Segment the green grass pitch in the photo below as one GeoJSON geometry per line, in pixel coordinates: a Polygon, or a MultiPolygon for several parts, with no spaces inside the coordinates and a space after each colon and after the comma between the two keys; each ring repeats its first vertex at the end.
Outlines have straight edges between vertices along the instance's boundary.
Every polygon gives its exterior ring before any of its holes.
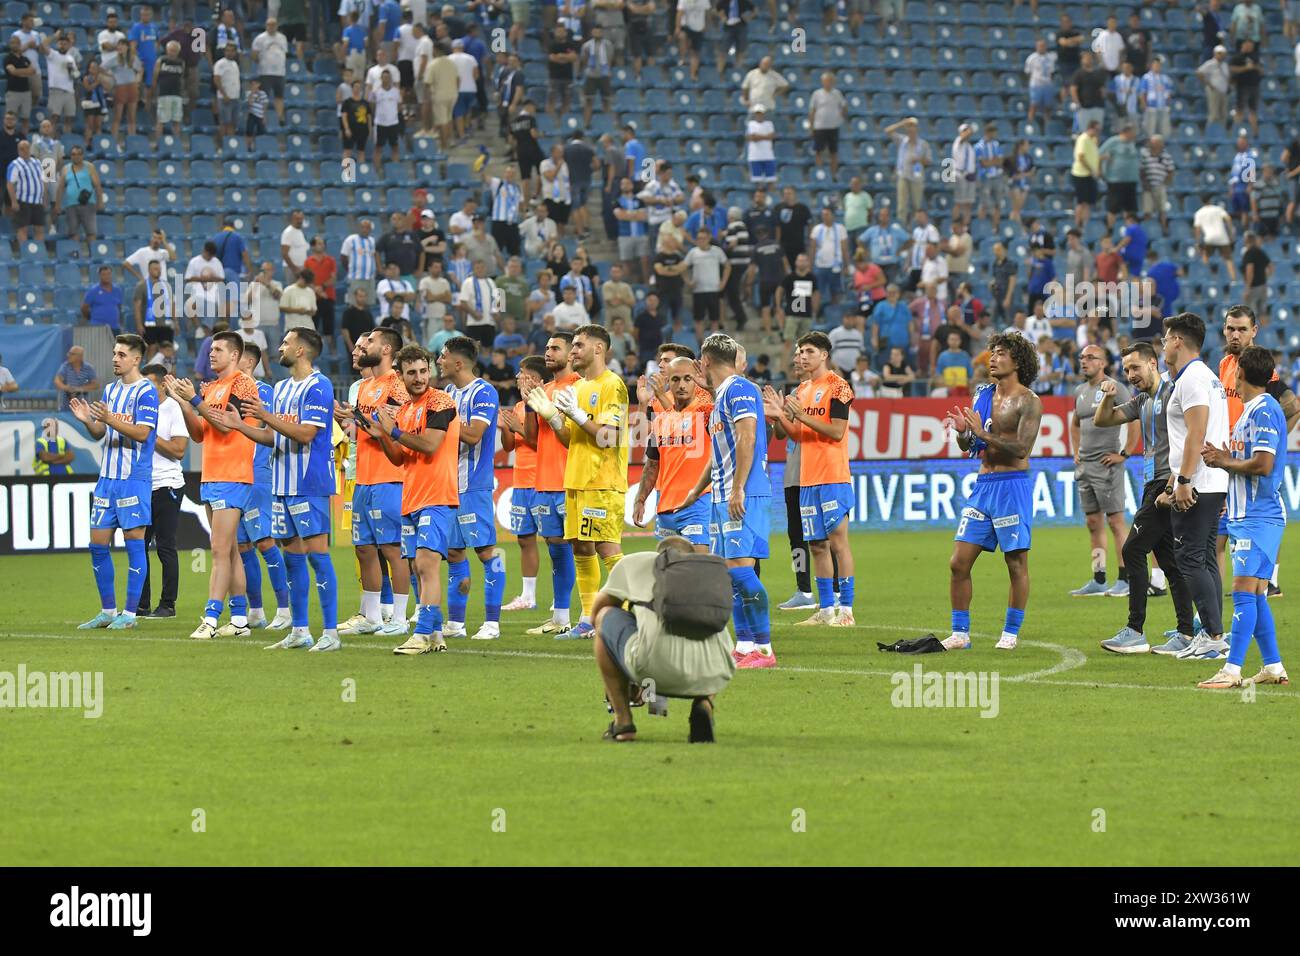
{"type": "MultiPolygon", "coordinates": [[[[1087,537],[1080,529],[1039,530],[1031,560],[1033,589],[1020,649],[1010,654],[992,649],[1002,622],[1007,580],[999,555],[985,555],[976,568],[973,651],[916,659],[880,654],[874,643],[947,628],[950,531],[856,536],[857,630],[792,628],[796,615],[774,611],[779,670],[740,673],[718,702],[717,746],[687,745],[686,706],[675,701],[666,720],[638,713],[639,741],[626,746],[600,741],[607,716],[590,646],[523,635],[545,612],[507,616],[500,642],[456,641],[446,655],[394,658],[390,639],[354,638],[341,653],[263,652],[270,638],[202,644],[188,640],[206,593],[206,578],[182,557],[181,616],[118,635],[74,630],[97,609],[86,556],[5,557],[0,581],[0,671],[103,671],[103,716],[85,720],[80,710],[0,709],[0,802],[5,820],[0,865],[885,864],[1221,864],[1225,838],[1242,841],[1234,864],[1290,864],[1300,843],[1300,768],[1295,760],[1299,687],[1261,688],[1256,698],[1194,689],[1215,664],[1105,654],[1097,645],[1124,623],[1126,602],[1112,598],[1071,599],[1065,593],[1088,577],[1087,537]],[[975,709],[895,708],[893,675],[919,661],[928,669],[998,672],[999,715],[983,719],[975,709]]],[[[1300,669],[1300,547],[1287,536],[1281,577],[1292,593],[1274,603],[1284,658],[1300,669]]],[[[778,539],[763,574],[774,604],[788,597],[793,582],[778,539]]],[[[351,553],[339,548],[342,617],[357,608],[351,553]]],[[[1147,635],[1173,625],[1169,599],[1153,599],[1147,635]]],[[[516,547],[507,543],[511,578],[507,599],[518,593],[516,547]]],[[[481,619],[481,591],[470,603],[471,631],[481,619]]],[[[549,570],[543,554],[542,603],[550,603],[549,570]]],[[[1253,648],[1245,672],[1259,668],[1253,648]]]]}

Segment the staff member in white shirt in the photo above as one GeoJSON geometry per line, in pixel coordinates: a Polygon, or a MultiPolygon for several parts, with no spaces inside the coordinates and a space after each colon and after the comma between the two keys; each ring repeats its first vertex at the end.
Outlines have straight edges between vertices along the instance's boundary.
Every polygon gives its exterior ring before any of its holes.
{"type": "Polygon", "coordinates": [[[1178,567],[1188,585],[1203,628],[1190,642],[1177,636],[1155,652],[1186,658],[1211,658],[1228,654],[1222,621],[1223,588],[1216,550],[1217,523],[1227,495],[1228,472],[1204,465],[1201,453],[1207,443],[1218,449],[1226,446],[1229,438],[1227,397],[1223,384],[1199,357],[1205,340],[1205,324],[1199,316],[1186,312],[1164,319],[1163,355],[1174,386],[1166,411],[1169,442],[1170,484],[1156,504],[1172,507],[1171,521],[1178,567]]]}
{"type": "Polygon", "coordinates": [[[151,610],[150,574],[147,560],[137,615],[158,618],[175,617],[179,573],[176,543],[177,524],[185,485],[182,463],[186,453],[189,439],[182,411],[176,400],[167,395],[162,383],[168,372],[164,366],[153,363],[140,371],[152,381],[160,396],[155,444],[152,462],[152,522],[144,534],[146,552],[151,541],[156,541],[156,551],[162,571],[162,585],[158,606],[151,610]]]}

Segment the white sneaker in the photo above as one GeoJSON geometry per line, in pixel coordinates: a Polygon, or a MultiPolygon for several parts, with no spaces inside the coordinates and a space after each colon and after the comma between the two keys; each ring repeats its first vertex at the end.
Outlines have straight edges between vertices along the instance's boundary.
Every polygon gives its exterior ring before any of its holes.
{"type": "Polygon", "coordinates": [[[501,611],[509,611],[532,610],[536,609],[536,605],[535,601],[529,601],[522,594],[507,604],[502,606],[501,611]]]}
{"type": "Polygon", "coordinates": [[[228,623],[216,629],[215,636],[219,638],[245,638],[250,636],[251,632],[248,626],[239,626],[232,623],[228,623]]]}
{"type": "Polygon", "coordinates": [[[445,638],[463,638],[467,637],[467,632],[463,622],[454,622],[446,621],[442,632],[445,638]]]}
{"type": "Polygon", "coordinates": [[[408,633],[410,627],[408,622],[400,619],[393,618],[383,625],[377,633],[381,636],[388,637],[402,636],[408,633]]]}
{"type": "Polygon", "coordinates": [[[1004,633],[995,646],[996,649],[1014,650],[1017,646],[1018,640],[1017,636],[1004,633]]]}
{"type": "Polygon", "coordinates": [[[268,626],[269,630],[284,630],[289,629],[292,625],[292,611],[288,608],[279,608],[268,626]]]}
{"type": "Polygon", "coordinates": [[[253,629],[261,629],[267,627],[268,621],[263,610],[250,610],[248,614],[248,628],[253,629]]]}
{"type": "Polygon", "coordinates": [[[500,635],[499,623],[495,622],[485,622],[476,633],[472,635],[471,639],[476,640],[491,640],[498,639],[500,635]]]}
{"type": "Polygon", "coordinates": [[[337,637],[329,636],[322,636],[308,652],[320,652],[335,651],[342,648],[341,642],[337,637]]]}
{"type": "Polygon", "coordinates": [[[355,627],[366,622],[366,617],[360,613],[356,613],[345,621],[339,623],[337,630],[342,634],[354,633],[355,627]]]}
{"type": "Polygon", "coordinates": [[[263,649],[271,650],[276,649],[285,649],[312,648],[314,642],[312,637],[308,634],[290,634],[278,642],[267,646],[263,649]]]}
{"type": "Polygon", "coordinates": [[[382,607],[381,616],[382,622],[385,624],[391,622],[394,616],[394,608],[390,604],[382,607]]]}
{"type": "Polygon", "coordinates": [[[945,650],[960,650],[969,649],[971,645],[968,635],[952,634],[941,642],[945,650]]]}
{"type": "Polygon", "coordinates": [[[358,615],[344,624],[339,626],[337,630],[340,635],[362,635],[378,633],[384,625],[380,623],[371,622],[363,616],[358,615]],[[356,618],[360,619],[354,624],[353,622],[356,618]]]}
{"type": "Polygon", "coordinates": [[[834,627],[851,628],[856,627],[855,617],[852,608],[837,607],[835,611],[835,615],[830,625],[834,627]]]}
{"type": "Polygon", "coordinates": [[[199,640],[211,640],[216,638],[218,633],[217,628],[205,622],[201,622],[199,626],[191,634],[189,638],[199,640]]]}

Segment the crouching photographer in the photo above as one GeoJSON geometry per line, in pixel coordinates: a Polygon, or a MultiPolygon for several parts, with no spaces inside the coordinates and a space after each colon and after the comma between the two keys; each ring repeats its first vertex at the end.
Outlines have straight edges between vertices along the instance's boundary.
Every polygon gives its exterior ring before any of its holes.
{"type": "Polygon", "coordinates": [[[614,717],[603,739],[625,743],[635,739],[636,728],[630,715],[634,700],[664,697],[691,699],[689,742],[713,742],[713,697],[727,686],[735,671],[732,639],[727,630],[732,608],[732,588],[725,562],[716,556],[696,553],[687,539],[673,535],[660,541],[656,551],[628,554],[613,568],[603,589],[597,595],[592,609],[597,636],[593,649],[614,717]]]}

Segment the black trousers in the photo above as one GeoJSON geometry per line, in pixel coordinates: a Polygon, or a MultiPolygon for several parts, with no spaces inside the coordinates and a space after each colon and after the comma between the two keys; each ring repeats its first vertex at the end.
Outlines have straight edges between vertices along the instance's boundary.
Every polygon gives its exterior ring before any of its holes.
{"type": "Polygon", "coordinates": [[[1166,486],[1166,479],[1155,479],[1145,484],[1140,507],[1133,520],[1123,550],[1123,557],[1129,585],[1129,611],[1128,626],[1137,632],[1144,632],[1148,599],[1147,589],[1149,580],[1147,556],[1153,552],[1166,575],[1180,633],[1192,636],[1193,604],[1190,588],[1178,567],[1171,521],[1172,508],[1156,507],[1156,499],[1166,486]]]}
{"type": "Polygon", "coordinates": [[[744,305],[743,299],[744,269],[733,269],[724,291],[729,312],[735,322],[737,329],[743,330],[747,324],[748,318],[744,305]]]}
{"type": "Polygon", "coordinates": [[[1211,636],[1222,635],[1222,615],[1223,593],[1221,574],[1218,565],[1216,543],[1218,522],[1226,497],[1226,493],[1201,493],[1194,505],[1186,511],[1172,510],[1170,518],[1178,567],[1188,585],[1203,628],[1211,636]]]}
{"type": "MultiPolygon", "coordinates": [[[[792,566],[795,572],[798,591],[805,593],[812,593],[814,589],[812,583],[812,557],[810,548],[803,535],[800,511],[800,490],[798,486],[788,486],[784,490],[787,520],[787,534],[791,551],[792,566]]],[[[835,593],[839,592],[839,572],[837,560],[832,552],[832,577],[835,593]]]]}
{"type": "Polygon", "coordinates": [[[493,220],[491,224],[491,234],[507,257],[520,255],[521,251],[520,233],[518,225],[509,222],[493,220]]]}
{"type": "MultiPolygon", "coordinates": [[[[154,541],[162,573],[162,588],[158,606],[175,607],[178,588],[178,562],[176,546],[176,535],[183,489],[160,488],[153,491],[151,506],[152,524],[147,528],[144,541],[146,549],[154,541]]],[[[146,561],[145,576],[139,602],[139,608],[151,608],[151,592],[149,562],[146,561]]]]}

